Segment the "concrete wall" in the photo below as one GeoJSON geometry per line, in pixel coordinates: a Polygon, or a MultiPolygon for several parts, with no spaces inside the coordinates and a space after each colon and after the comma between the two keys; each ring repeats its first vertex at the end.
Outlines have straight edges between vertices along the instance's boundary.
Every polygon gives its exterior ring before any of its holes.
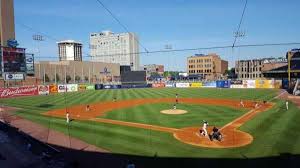
{"type": "Polygon", "coordinates": [[[59,74],[58,75],[60,79],[60,83],[65,83],[65,79],[66,75],[71,77],[71,81],[69,82],[78,82],[74,80],[76,76],[80,77],[81,80],[85,80],[85,78],[89,78],[85,81],[80,82],[102,83],[114,81],[119,81],[120,75],[120,65],[111,63],[93,62],[83,61],[85,62],[73,61],[65,61],[57,62],[41,61],[43,62],[39,62],[35,63],[35,76],[40,79],[44,79],[43,78],[44,73],[47,74],[50,79],[51,82],[55,82],[55,74],[59,74]]]}

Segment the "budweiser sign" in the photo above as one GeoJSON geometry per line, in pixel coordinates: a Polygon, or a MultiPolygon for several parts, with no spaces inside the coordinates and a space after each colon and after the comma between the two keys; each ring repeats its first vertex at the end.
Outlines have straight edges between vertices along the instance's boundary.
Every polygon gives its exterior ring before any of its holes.
{"type": "Polygon", "coordinates": [[[24,96],[29,96],[38,95],[38,87],[36,86],[27,86],[29,87],[24,87],[8,88],[0,88],[0,98],[10,98],[24,96]]]}

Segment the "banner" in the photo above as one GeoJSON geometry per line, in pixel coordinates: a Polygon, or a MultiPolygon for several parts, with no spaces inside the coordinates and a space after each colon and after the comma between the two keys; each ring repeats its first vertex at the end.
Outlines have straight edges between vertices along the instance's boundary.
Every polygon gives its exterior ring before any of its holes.
{"type": "Polygon", "coordinates": [[[154,88],[161,88],[165,87],[165,83],[153,83],[152,86],[154,88]]]}
{"type": "Polygon", "coordinates": [[[200,82],[196,83],[190,83],[190,87],[195,88],[199,88],[203,86],[204,85],[200,82]]]}
{"type": "Polygon", "coordinates": [[[78,91],[85,91],[86,89],[86,85],[84,84],[79,84],[78,87],[78,91]]]}
{"type": "Polygon", "coordinates": [[[190,84],[188,83],[176,83],[176,87],[181,88],[186,88],[190,87],[190,84]]]}
{"type": "Polygon", "coordinates": [[[26,52],[26,74],[29,74],[34,75],[34,55],[32,54],[27,54],[26,52]]]}
{"type": "Polygon", "coordinates": [[[65,85],[58,85],[58,93],[62,93],[66,92],[67,86],[65,85]]]}
{"type": "Polygon", "coordinates": [[[53,84],[54,85],[50,85],[49,88],[49,90],[50,94],[57,93],[58,93],[58,86],[53,84]]]}
{"type": "Polygon", "coordinates": [[[214,81],[210,82],[205,82],[203,83],[203,87],[216,88],[216,82],[214,81]]]}
{"type": "Polygon", "coordinates": [[[243,81],[241,80],[232,80],[230,81],[231,85],[243,85],[243,81]]]}
{"type": "Polygon", "coordinates": [[[283,88],[282,87],[282,80],[275,80],[274,83],[274,88],[279,89],[283,88]]]}
{"type": "Polygon", "coordinates": [[[175,87],[175,84],[173,83],[168,83],[164,86],[167,87],[175,87]]]}
{"type": "Polygon", "coordinates": [[[231,83],[230,88],[244,88],[244,86],[242,85],[238,85],[232,84],[231,83]]]}
{"type": "Polygon", "coordinates": [[[24,74],[18,73],[5,73],[4,79],[7,80],[24,80],[25,78],[24,74]]]}
{"type": "Polygon", "coordinates": [[[0,88],[0,98],[10,98],[24,96],[31,96],[38,95],[38,87],[36,86],[27,86],[29,87],[24,87],[8,88],[0,88]]]}
{"type": "Polygon", "coordinates": [[[78,90],[78,84],[67,84],[67,92],[77,92],[78,90]]]}
{"type": "Polygon", "coordinates": [[[95,85],[86,85],[86,90],[95,90],[95,85]]]}
{"type": "Polygon", "coordinates": [[[255,88],[255,80],[243,80],[243,88],[255,88]]]}
{"type": "Polygon", "coordinates": [[[39,95],[48,95],[50,93],[49,88],[49,86],[48,85],[44,86],[45,85],[39,85],[38,87],[38,91],[39,95]]]}
{"type": "MultiPolygon", "coordinates": [[[[103,84],[95,84],[94,88],[95,90],[99,90],[103,89],[103,84]]],[[[87,88],[87,90],[89,90],[91,89],[88,89],[88,85],[87,88]]]]}
{"type": "Polygon", "coordinates": [[[216,87],[221,88],[230,88],[230,82],[226,80],[218,80],[220,81],[216,81],[216,87]]]}
{"type": "Polygon", "coordinates": [[[274,88],[274,81],[272,80],[255,80],[255,87],[258,88],[274,88]]]}

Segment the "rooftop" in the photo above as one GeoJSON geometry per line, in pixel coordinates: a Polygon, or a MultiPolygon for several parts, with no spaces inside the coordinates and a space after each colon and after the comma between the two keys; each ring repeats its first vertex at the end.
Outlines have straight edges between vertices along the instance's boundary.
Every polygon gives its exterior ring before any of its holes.
{"type": "Polygon", "coordinates": [[[83,44],[74,40],[65,40],[57,42],[58,44],[65,43],[70,43],[81,44],[83,44]]]}

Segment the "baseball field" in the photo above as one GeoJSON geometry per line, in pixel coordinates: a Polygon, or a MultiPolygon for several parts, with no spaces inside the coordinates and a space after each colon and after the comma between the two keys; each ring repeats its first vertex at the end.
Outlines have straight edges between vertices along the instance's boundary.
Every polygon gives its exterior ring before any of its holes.
{"type": "Polygon", "coordinates": [[[2,99],[1,104],[19,109],[14,113],[21,117],[79,139],[88,143],[115,153],[145,156],[172,157],[232,158],[251,158],[276,156],[282,153],[300,154],[300,111],[291,101],[287,111],[285,101],[275,98],[281,90],[269,89],[232,89],[200,88],[167,88],[157,89],[149,88],[147,89],[123,89],[90,91],[17,98],[2,99]],[[208,132],[213,125],[220,129],[223,136],[222,141],[211,141],[206,137],[200,136],[199,131],[203,124],[203,119],[209,123],[208,132]],[[181,114],[172,113],[175,103],[176,109],[185,112],[181,114]],[[66,123],[66,111],[70,114],[71,122],[66,123]],[[245,103],[244,108],[240,104],[241,100],[245,103]],[[165,110],[169,111],[169,114],[161,113],[165,110]],[[178,93],[178,105],[175,97],[178,93]],[[255,104],[260,104],[256,108],[255,104]]]}

